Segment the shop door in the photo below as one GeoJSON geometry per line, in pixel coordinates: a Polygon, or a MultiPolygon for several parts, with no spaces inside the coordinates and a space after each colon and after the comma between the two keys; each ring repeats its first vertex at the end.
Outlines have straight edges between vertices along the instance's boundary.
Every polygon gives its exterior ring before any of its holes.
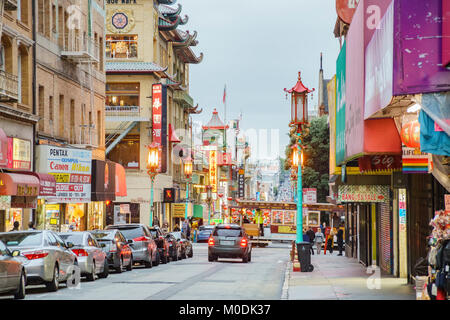
{"type": "Polygon", "coordinates": [[[388,273],[392,273],[392,231],[391,214],[389,204],[385,203],[378,203],[380,232],[379,239],[379,245],[380,265],[381,269],[388,273]]]}
{"type": "Polygon", "coordinates": [[[368,225],[367,216],[367,206],[363,204],[360,208],[359,226],[360,234],[360,262],[361,262],[366,266],[368,266],[368,240],[367,223],[368,225]]]}

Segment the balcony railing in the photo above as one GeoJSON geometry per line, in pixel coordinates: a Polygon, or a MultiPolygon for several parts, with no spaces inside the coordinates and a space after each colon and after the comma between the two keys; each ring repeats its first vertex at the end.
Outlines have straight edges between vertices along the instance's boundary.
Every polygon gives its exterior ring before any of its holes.
{"type": "Polygon", "coordinates": [[[99,62],[99,57],[100,53],[99,46],[93,39],[80,37],[69,37],[69,41],[65,42],[64,49],[61,53],[61,55],[72,61],[85,63],[90,62],[99,62]]]}
{"type": "Polygon", "coordinates": [[[113,122],[132,121],[149,121],[149,117],[145,118],[142,113],[142,107],[138,106],[105,106],[105,120],[113,122]]]}
{"type": "Polygon", "coordinates": [[[180,91],[175,91],[174,94],[174,101],[175,101],[181,104],[185,107],[187,108],[195,106],[194,105],[194,101],[193,99],[186,91],[182,90],[180,91]]]}
{"type": "Polygon", "coordinates": [[[4,9],[8,11],[13,11],[17,10],[17,0],[5,0],[4,3],[4,9]]]}
{"type": "Polygon", "coordinates": [[[18,77],[7,72],[0,70],[0,101],[5,102],[17,102],[19,97],[18,90],[18,77]]]}

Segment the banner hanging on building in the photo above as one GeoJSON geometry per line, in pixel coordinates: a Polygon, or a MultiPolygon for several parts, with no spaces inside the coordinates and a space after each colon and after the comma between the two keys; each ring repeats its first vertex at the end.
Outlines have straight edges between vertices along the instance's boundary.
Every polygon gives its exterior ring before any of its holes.
{"type": "Polygon", "coordinates": [[[209,167],[209,174],[210,184],[212,187],[212,193],[217,193],[217,152],[216,150],[213,150],[209,151],[209,161],[210,159],[209,167]]]}
{"type": "Polygon", "coordinates": [[[356,202],[373,203],[389,203],[389,186],[377,185],[340,185],[338,190],[339,190],[338,198],[339,202],[344,203],[356,202]]]}

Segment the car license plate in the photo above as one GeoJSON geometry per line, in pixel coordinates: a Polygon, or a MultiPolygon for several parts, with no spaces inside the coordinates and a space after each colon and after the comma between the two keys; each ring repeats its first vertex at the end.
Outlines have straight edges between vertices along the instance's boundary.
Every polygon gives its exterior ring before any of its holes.
{"type": "Polygon", "coordinates": [[[219,243],[222,245],[233,245],[235,244],[234,240],[228,241],[223,240],[219,243]]]}

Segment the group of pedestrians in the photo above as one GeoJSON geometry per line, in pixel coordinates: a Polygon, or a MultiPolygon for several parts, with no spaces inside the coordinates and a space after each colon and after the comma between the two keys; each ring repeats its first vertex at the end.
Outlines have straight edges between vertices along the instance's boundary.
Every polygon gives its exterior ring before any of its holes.
{"type": "Polygon", "coordinates": [[[325,250],[329,250],[330,254],[334,253],[333,252],[333,239],[336,234],[337,239],[337,243],[339,252],[338,256],[343,256],[344,244],[344,224],[342,223],[340,224],[336,233],[334,231],[332,227],[327,233],[327,228],[324,222],[323,226],[318,227],[315,233],[310,225],[307,231],[305,227],[303,230],[303,241],[311,244],[310,248],[311,252],[311,255],[314,255],[314,245],[315,245],[318,256],[321,251],[323,243],[326,241],[326,245],[325,250]]]}

